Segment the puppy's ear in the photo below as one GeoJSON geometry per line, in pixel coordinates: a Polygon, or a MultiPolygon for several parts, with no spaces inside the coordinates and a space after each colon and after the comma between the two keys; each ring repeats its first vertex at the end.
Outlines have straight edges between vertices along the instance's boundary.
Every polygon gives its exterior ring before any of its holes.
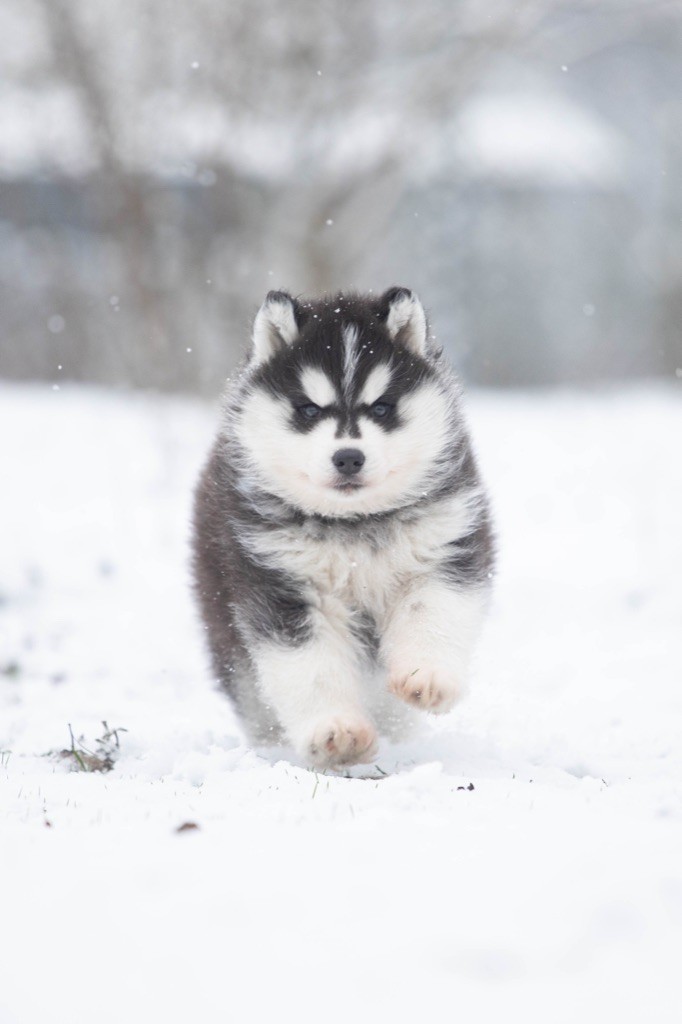
{"type": "Polygon", "coordinates": [[[280,349],[295,342],[299,336],[299,328],[297,320],[298,304],[288,293],[281,291],[270,291],[255,318],[253,329],[253,345],[252,358],[255,365],[266,361],[280,349]]]}
{"type": "Polygon", "coordinates": [[[427,351],[427,324],[425,312],[419,299],[412,291],[403,287],[393,287],[386,291],[381,298],[380,315],[385,318],[388,332],[392,340],[406,347],[421,357],[425,356],[427,351]]]}

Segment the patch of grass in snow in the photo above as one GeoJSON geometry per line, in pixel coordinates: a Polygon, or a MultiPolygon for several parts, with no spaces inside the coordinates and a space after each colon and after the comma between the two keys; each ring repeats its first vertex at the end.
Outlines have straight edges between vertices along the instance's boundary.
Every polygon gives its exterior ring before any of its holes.
{"type": "Polygon", "coordinates": [[[72,770],[78,771],[106,773],[110,771],[114,766],[120,747],[119,733],[128,731],[123,727],[109,728],[108,723],[103,720],[102,725],[104,730],[102,735],[95,740],[95,751],[88,749],[83,742],[83,737],[75,738],[70,723],[68,726],[71,746],[60,751],[57,756],[69,762],[72,770]]]}

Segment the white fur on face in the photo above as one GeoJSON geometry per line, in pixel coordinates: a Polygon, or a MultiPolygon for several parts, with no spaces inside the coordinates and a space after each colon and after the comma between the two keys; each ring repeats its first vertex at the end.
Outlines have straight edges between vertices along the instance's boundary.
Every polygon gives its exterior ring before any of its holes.
{"type": "Polygon", "coordinates": [[[322,408],[334,404],[337,398],[335,389],[328,377],[321,370],[307,366],[303,371],[301,375],[301,385],[302,389],[311,402],[322,408]]]}
{"type": "Polygon", "coordinates": [[[368,376],[358,399],[358,404],[364,404],[371,405],[380,399],[387,389],[391,378],[391,372],[388,363],[382,363],[373,368],[368,376]]]}
{"type": "Polygon", "coordinates": [[[344,351],[343,389],[345,394],[348,395],[352,386],[353,381],[359,355],[357,343],[358,339],[358,331],[356,325],[351,324],[344,327],[342,334],[343,339],[344,351]]]}
{"type": "Polygon", "coordinates": [[[305,512],[338,517],[369,514],[390,510],[410,503],[428,492],[430,473],[449,440],[451,431],[448,398],[434,382],[422,385],[417,391],[398,400],[397,411],[403,425],[388,432],[367,417],[359,417],[360,438],[336,437],[337,423],[335,418],[323,419],[308,432],[300,433],[292,429],[290,422],[292,411],[289,402],[258,390],[248,397],[236,425],[237,436],[262,486],[305,512]],[[336,476],[332,461],[335,451],[349,445],[359,448],[365,456],[365,465],[356,479],[363,487],[341,492],[334,487],[336,476]]]}

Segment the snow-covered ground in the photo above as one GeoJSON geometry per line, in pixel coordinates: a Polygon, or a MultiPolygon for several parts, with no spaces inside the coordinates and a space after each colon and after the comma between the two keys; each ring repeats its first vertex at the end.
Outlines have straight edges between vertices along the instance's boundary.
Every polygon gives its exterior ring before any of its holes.
{"type": "Polygon", "coordinates": [[[497,592],[469,700],[445,721],[430,723],[412,743],[382,750],[376,765],[349,778],[313,775],[283,751],[257,753],[245,747],[225,699],[213,691],[187,586],[187,528],[190,490],[213,429],[215,409],[187,400],[79,389],[3,385],[0,399],[0,1024],[87,1019],[97,1022],[374,1021],[678,1022],[682,939],[682,526],[682,396],[671,389],[645,388],[617,394],[475,395],[469,401],[472,426],[499,520],[501,555],[497,592]],[[68,770],[75,760],[47,755],[70,746],[69,725],[90,751],[103,732],[120,727],[121,755],[109,774],[68,770]]]}

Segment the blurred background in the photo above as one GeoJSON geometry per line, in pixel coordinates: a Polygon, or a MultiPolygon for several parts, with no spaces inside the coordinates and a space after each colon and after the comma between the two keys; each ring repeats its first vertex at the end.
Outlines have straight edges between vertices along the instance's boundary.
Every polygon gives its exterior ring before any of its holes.
{"type": "Polygon", "coordinates": [[[0,27],[0,375],[15,379],[70,379],[211,394],[244,350],[254,310],[272,286],[303,293],[404,284],[417,289],[430,311],[434,330],[468,381],[501,388],[682,375],[682,11],[679,3],[650,0],[421,0],[417,5],[386,0],[192,0],[2,0],[0,27]]]}

